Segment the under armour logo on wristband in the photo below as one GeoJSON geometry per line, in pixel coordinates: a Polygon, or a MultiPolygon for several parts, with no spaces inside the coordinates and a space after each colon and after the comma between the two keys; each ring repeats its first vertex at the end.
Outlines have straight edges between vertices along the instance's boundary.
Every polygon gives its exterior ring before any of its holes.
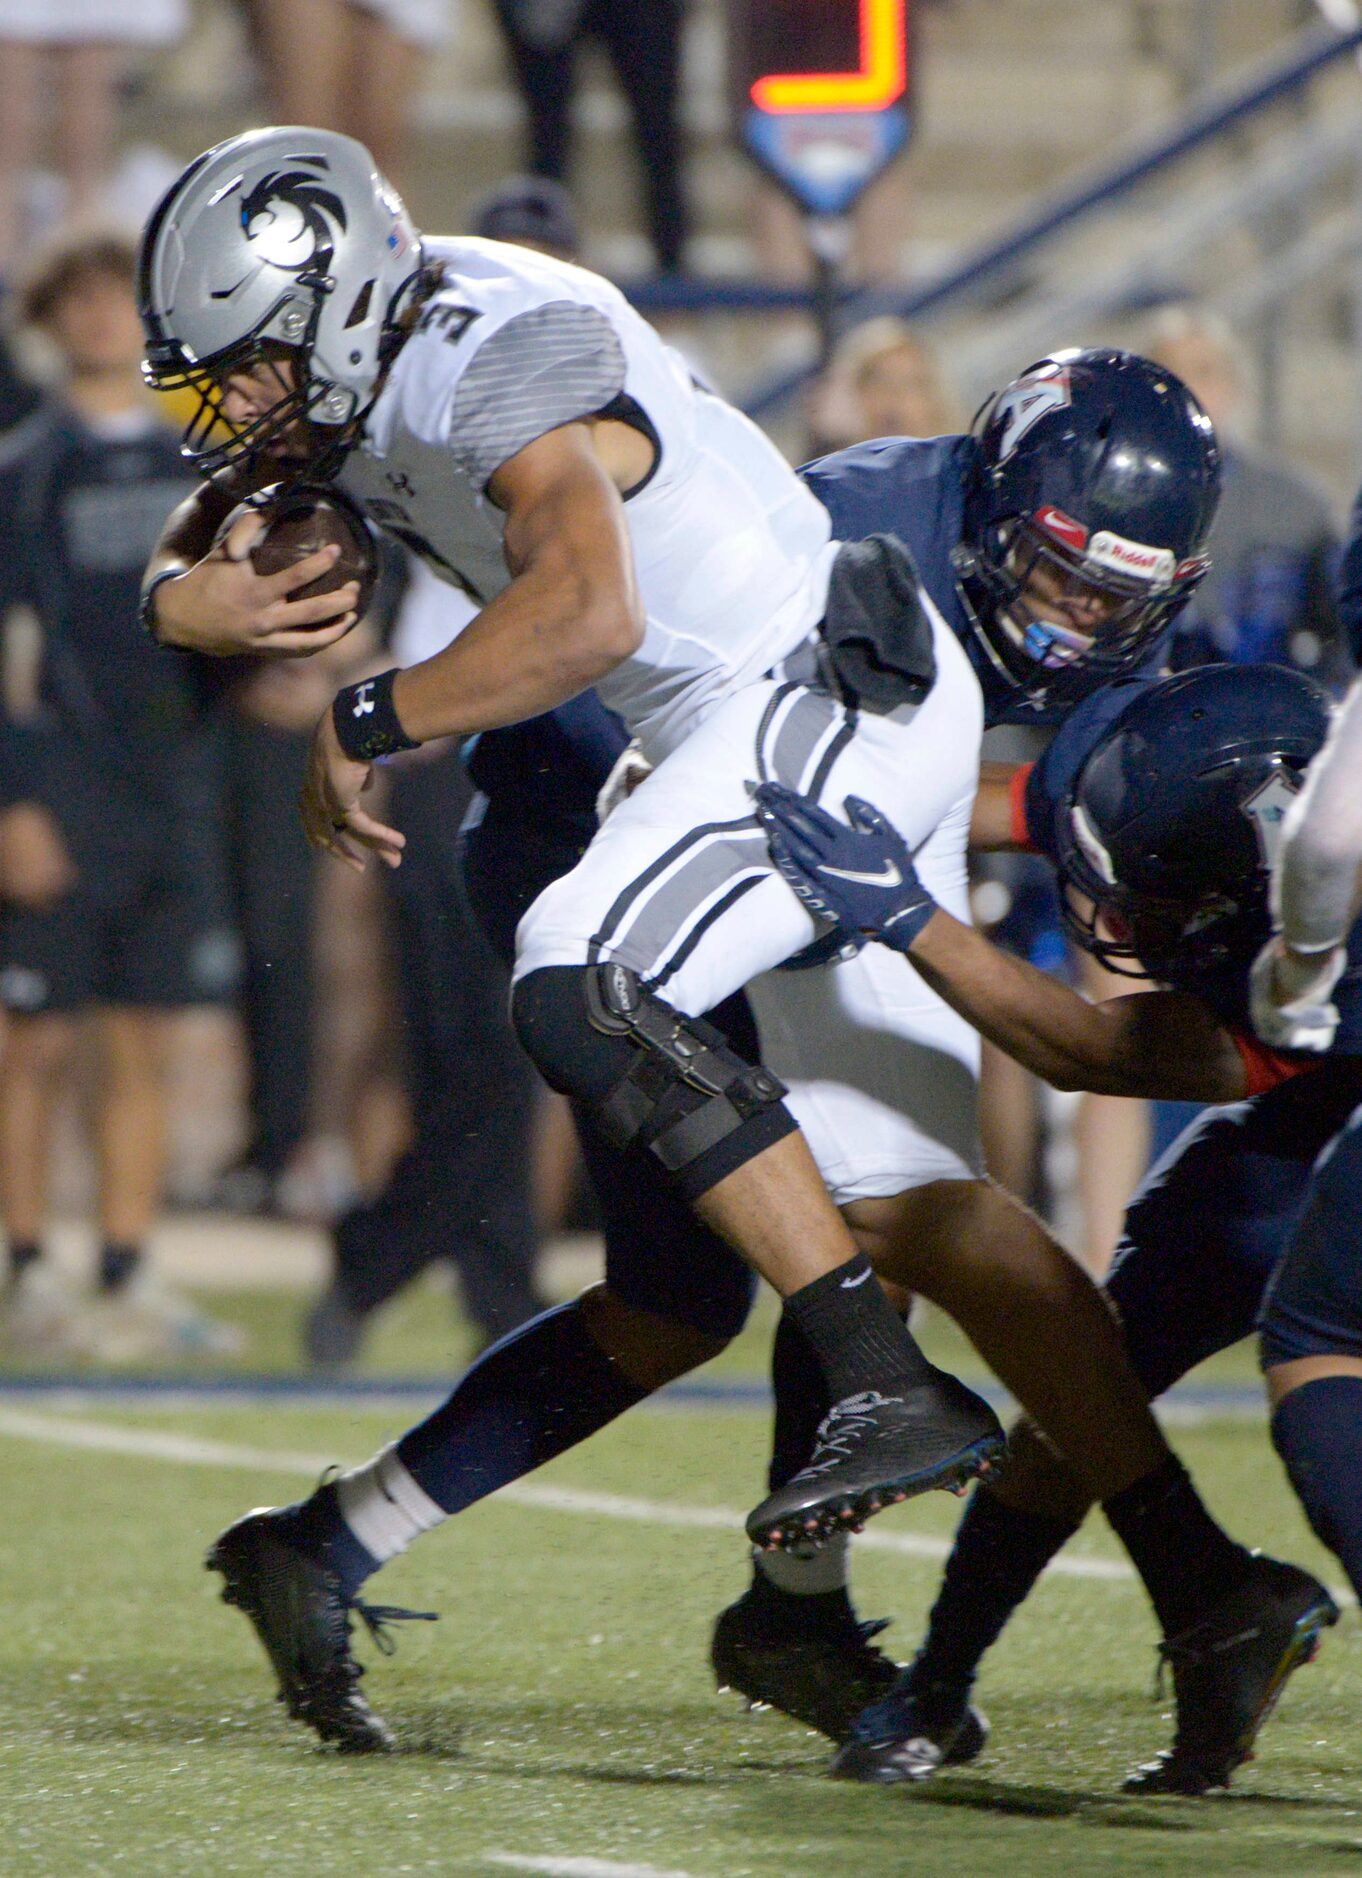
{"type": "Polygon", "coordinates": [[[374,681],[366,681],[355,687],[352,714],[355,718],[373,714],[375,710],[374,689],[374,681]]]}

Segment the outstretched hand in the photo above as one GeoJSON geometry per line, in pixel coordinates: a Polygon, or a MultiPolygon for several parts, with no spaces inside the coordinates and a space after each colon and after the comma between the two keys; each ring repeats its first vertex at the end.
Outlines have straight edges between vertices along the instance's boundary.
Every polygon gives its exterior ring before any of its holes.
{"type": "Polygon", "coordinates": [[[299,804],[303,830],[311,846],[330,853],[358,871],[363,871],[371,853],[393,869],[400,864],[406,836],[369,815],[359,804],[359,798],[373,781],[373,765],[350,758],[341,748],[334,727],[332,712],[329,707],[319,720],[313,738],[299,804]]]}
{"type": "Polygon", "coordinates": [[[817,920],[837,930],[848,957],[872,938],[906,953],[937,909],[935,901],[921,883],[907,844],[875,806],[853,795],[844,801],[848,822],[840,821],[811,799],[773,782],[756,787],[754,800],[776,868],[817,920]]]}

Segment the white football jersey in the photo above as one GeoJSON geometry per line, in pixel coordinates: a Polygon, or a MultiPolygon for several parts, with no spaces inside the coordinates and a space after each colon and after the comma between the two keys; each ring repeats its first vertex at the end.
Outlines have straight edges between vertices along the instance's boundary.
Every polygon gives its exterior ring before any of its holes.
{"type": "Polygon", "coordinates": [[[639,651],[601,680],[597,691],[641,739],[654,761],[667,753],[720,697],[768,669],[806,639],[822,614],[834,547],[828,514],[761,432],[727,403],[696,385],[683,363],[610,283],[584,270],[512,245],[470,238],[428,242],[427,253],[445,267],[444,280],[399,353],[340,479],[374,521],[412,546],[436,571],[486,604],[510,582],[503,551],[504,516],[485,492],[494,471],[534,439],[572,420],[609,410],[651,434],[659,454],[655,470],[624,503],[647,628],[639,651]]]}

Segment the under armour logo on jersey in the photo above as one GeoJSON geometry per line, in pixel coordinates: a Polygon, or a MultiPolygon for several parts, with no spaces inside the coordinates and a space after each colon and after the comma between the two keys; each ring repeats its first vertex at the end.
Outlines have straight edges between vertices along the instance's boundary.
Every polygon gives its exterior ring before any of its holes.
{"type": "Polygon", "coordinates": [[[991,421],[1003,424],[997,455],[999,462],[1006,461],[1033,426],[1049,412],[1067,407],[1071,403],[1069,373],[1066,367],[1051,365],[1032,375],[1023,376],[999,396],[991,421]]]}
{"type": "Polygon", "coordinates": [[[1270,869],[1275,865],[1282,839],[1283,825],[1286,813],[1299,791],[1300,783],[1280,768],[1242,804],[1243,811],[1253,823],[1263,866],[1270,869]]]}
{"type": "Polygon", "coordinates": [[[352,714],[356,719],[375,712],[374,687],[374,681],[365,681],[356,687],[352,714]]]}

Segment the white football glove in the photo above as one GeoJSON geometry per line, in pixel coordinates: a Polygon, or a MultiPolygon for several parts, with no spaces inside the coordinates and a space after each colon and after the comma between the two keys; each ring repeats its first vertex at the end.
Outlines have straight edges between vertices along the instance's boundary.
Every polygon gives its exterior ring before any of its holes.
{"type": "Polygon", "coordinates": [[[1330,996],[1347,963],[1346,949],[1339,945],[1303,960],[1285,949],[1279,936],[1272,937],[1258,954],[1250,973],[1250,1007],[1253,1024],[1258,1036],[1272,1048],[1323,1053],[1331,1048],[1339,1023],[1339,1011],[1330,996]]]}

